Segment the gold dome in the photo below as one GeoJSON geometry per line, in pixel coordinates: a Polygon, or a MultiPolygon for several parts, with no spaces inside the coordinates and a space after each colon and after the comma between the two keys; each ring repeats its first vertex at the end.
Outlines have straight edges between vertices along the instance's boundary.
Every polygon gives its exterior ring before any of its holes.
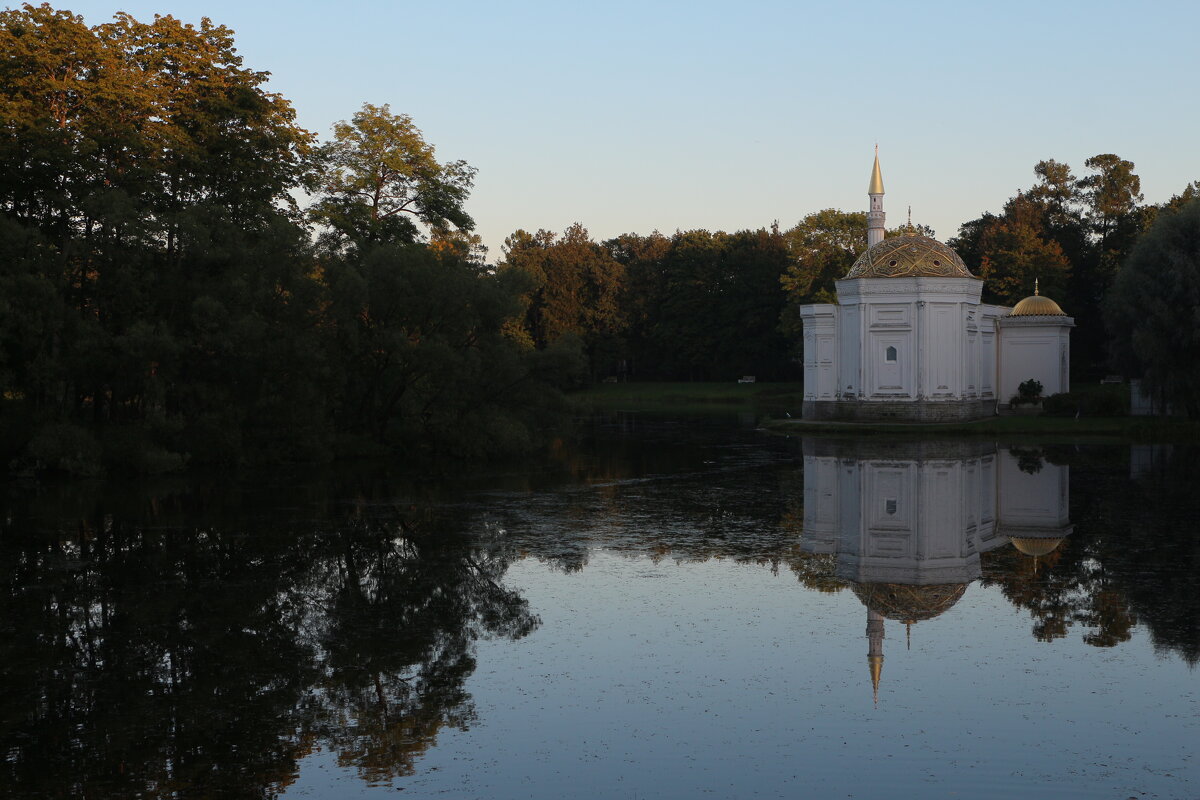
{"type": "Polygon", "coordinates": [[[950,247],[929,237],[912,232],[887,238],[871,247],[858,257],[845,278],[934,277],[973,278],[963,261],[950,247]]]}
{"type": "Polygon", "coordinates": [[[955,604],[964,594],[968,584],[913,585],[890,583],[851,583],[851,590],[867,608],[891,620],[909,623],[931,619],[943,613],[955,604]]]}
{"type": "Polygon", "coordinates": [[[1063,540],[1062,538],[1033,538],[1015,537],[1010,539],[1015,549],[1027,556],[1036,557],[1045,556],[1056,550],[1063,540]]]}
{"type": "Polygon", "coordinates": [[[1010,316],[1067,316],[1058,304],[1050,298],[1037,294],[1024,298],[1015,305],[1010,313],[1010,316]]]}

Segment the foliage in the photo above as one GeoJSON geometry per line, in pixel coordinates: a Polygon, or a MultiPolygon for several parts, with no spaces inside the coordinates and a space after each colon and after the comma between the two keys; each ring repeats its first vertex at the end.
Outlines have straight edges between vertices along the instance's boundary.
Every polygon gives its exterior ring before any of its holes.
{"type": "Polygon", "coordinates": [[[471,189],[476,170],[464,161],[438,163],[433,146],[427,143],[408,115],[391,113],[390,107],[365,104],[350,120],[334,124],[334,140],[322,147],[322,171],[315,181],[321,196],[310,213],[317,222],[329,227],[327,242],[333,246],[367,243],[413,243],[420,237],[419,222],[443,241],[451,241],[452,231],[470,231],[475,224],[463,207],[471,189]]]}
{"type": "Polygon", "coordinates": [[[622,348],[622,336],[627,322],[621,303],[625,269],[606,249],[592,240],[584,227],[577,222],[559,236],[544,230],[531,234],[519,229],[505,240],[505,256],[497,269],[526,286],[522,297],[523,317],[514,338],[538,349],[545,349],[570,336],[582,343],[594,373],[613,374],[622,348]]]}
{"type": "Polygon", "coordinates": [[[1105,385],[1090,387],[1085,391],[1077,390],[1070,392],[1051,395],[1043,400],[1043,414],[1047,416],[1068,417],[1080,416],[1109,418],[1127,416],[1129,411],[1128,387],[1122,386],[1105,385]]]}
{"type": "Polygon", "coordinates": [[[1195,367],[1200,361],[1200,327],[1197,323],[1196,309],[1200,307],[1200,200],[1192,200],[1177,211],[1161,213],[1149,231],[1141,238],[1118,274],[1105,308],[1112,339],[1113,360],[1126,374],[1141,377],[1148,392],[1162,395],[1170,404],[1186,413],[1189,419],[1200,419],[1200,375],[1195,367]]]}
{"type": "Polygon", "coordinates": [[[1032,294],[1035,284],[1040,284],[1041,291],[1052,297],[1064,295],[1070,266],[1059,244],[1052,239],[1043,239],[1042,212],[1030,199],[1019,196],[1007,204],[1003,215],[983,226],[980,232],[978,246],[981,252],[979,274],[984,280],[985,300],[1004,305],[1014,305],[1021,299],[1032,294]]]}
{"type": "Polygon", "coordinates": [[[28,454],[37,469],[61,472],[74,475],[95,476],[101,472],[101,446],[84,427],[67,423],[42,426],[33,437],[28,446],[28,454]]]}
{"type": "MultiPolygon", "coordinates": [[[[1111,336],[1100,308],[1115,276],[1116,268],[1129,254],[1138,238],[1160,212],[1159,207],[1142,205],[1143,197],[1134,164],[1113,154],[1099,154],[1084,162],[1090,174],[1078,178],[1067,164],[1050,159],[1035,165],[1036,183],[1007,202],[1001,214],[986,213],[961,225],[958,237],[949,242],[971,267],[978,263],[984,282],[984,300],[1010,305],[1032,292],[1035,278],[1039,280],[1042,294],[1055,298],[1078,323],[1072,337],[1073,363],[1078,371],[1103,372],[1104,350],[1111,336]]],[[[1160,208],[1176,210],[1199,190],[1196,182],[1160,208]]]]}
{"type": "Polygon", "coordinates": [[[1043,414],[1047,416],[1068,417],[1080,413],[1080,403],[1078,397],[1069,393],[1058,393],[1051,395],[1043,400],[1043,414]]]}
{"type": "Polygon", "coordinates": [[[1019,384],[1018,391],[1021,398],[1027,402],[1034,402],[1040,399],[1044,387],[1041,383],[1035,379],[1030,379],[1019,384]]]}
{"type": "Polygon", "coordinates": [[[523,320],[509,329],[511,337],[531,348],[546,348],[569,336],[582,341],[593,381],[606,377],[683,378],[690,380],[731,380],[749,373],[765,379],[785,377],[789,370],[787,344],[776,327],[786,299],[778,281],[788,262],[786,243],[778,229],[734,232],[681,231],[668,238],[656,233],[643,237],[631,233],[600,244],[595,243],[578,223],[559,236],[544,230],[531,234],[520,229],[508,238],[498,272],[525,281],[523,320]]]}
{"type": "Polygon", "coordinates": [[[523,283],[486,271],[464,207],[474,170],[462,162],[440,163],[409,118],[370,104],[335,130],[334,142],[318,150],[285,99],[264,89],[268,74],[244,68],[228,29],[205,20],[193,27],[166,15],[145,24],[126,14],[93,28],[69,12],[29,5],[0,14],[0,275],[0,394],[19,404],[32,429],[25,437],[5,436],[6,446],[25,448],[15,464],[89,474],[107,469],[149,473],[202,464],[326,460],[334,442],[359,437],[409,452],[485,455],[532,446],[555,405],[571,356],[525,353],[501,332],[518,312],[523,283]],[[304,187],[321,189],[310,217],[300,213],[293,198],[304,187]],[[310,219],[325,227],[320,247],[314,247],[310,219]],[[425,245],[411,219],[430,231],[425,245]]]}
{"type": "Polygon", "coordinates": [[[866,248],[866,212],[844,212],[834,209],[825,209],[806,216],[794,227],[784,233],[791,261],[781,278],[781,284],[788,295],[790,304],[835,302],[834,281],[843,277],[849,270],[858,254],[866,248]]]}

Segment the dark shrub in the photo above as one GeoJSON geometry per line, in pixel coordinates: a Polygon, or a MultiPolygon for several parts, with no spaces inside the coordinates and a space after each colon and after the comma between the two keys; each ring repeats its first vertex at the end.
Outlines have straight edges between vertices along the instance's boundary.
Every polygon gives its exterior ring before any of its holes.
{"type": "Polygon", "coordinates": [[[1038,401],[1042,394],[1043,390],[1043,384],[1035,379],[1029,379],[1018,386],[1019,395],[1023,402],[1028,403],[1033,403],[1038,401]]]}
{"type": "Polygon", "coordinates": [[[1043,414],[1047,416],[1063,417],[1068,416],[1075,416],[1079,409],[1079,399],[1076,395],[1069,393],[1058,393],[1050,396],[1043,401],[1043,414]]]}

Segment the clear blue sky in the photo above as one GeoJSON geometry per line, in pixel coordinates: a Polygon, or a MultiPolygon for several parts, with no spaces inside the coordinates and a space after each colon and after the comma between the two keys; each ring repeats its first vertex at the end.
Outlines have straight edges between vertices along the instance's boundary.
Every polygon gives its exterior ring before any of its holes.
{"type": "Polygon", "coordinates": [[[443,160],[464,159],[480,170],[469,207],[494,261],[506,236],[517,228],[561,230],[579,220],[599,239],[627,232],[757,228],[778,220],[785,228],[821,207],[864,210],[874,143],[879,142],[890,224],[903,223],[907,206],[942,239],[1034,182],[1032,167],[1044,157],[1067,162],[1081,175],[1086,157],[1111,151],[1135,163],[1148,202],[1164,201],[1200,177],[1199,4],[1194,0],[1163,2],[760,2],[362,2],[130,0],[55,1],[98,25],[120,10],[149,21],[158,12],[194,22],[204,15],[233,29],[247,67],[272,72],[270,87],[292,100],[303,126],[327,138],[333,121],[349,118],[365,101],[411,115],[443,160]]]}

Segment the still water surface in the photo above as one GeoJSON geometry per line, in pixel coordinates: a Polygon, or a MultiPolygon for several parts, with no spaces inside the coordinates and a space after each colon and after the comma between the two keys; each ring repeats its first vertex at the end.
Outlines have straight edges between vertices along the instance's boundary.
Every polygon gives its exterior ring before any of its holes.
{"type": "Polygon", "coordinates": [[[533,464],[480,474],[416,478],[382,469],[330,471],[226,485],[183,481],[128,486],[11,487],[0,535],[0,735],[6,756],[0,795],[30,797],[440,797],[1114,797],[1200,797],[1200,543],[1194,450],[1184,448],[781,439],[729,421],[605,418],[533,464]]]}

